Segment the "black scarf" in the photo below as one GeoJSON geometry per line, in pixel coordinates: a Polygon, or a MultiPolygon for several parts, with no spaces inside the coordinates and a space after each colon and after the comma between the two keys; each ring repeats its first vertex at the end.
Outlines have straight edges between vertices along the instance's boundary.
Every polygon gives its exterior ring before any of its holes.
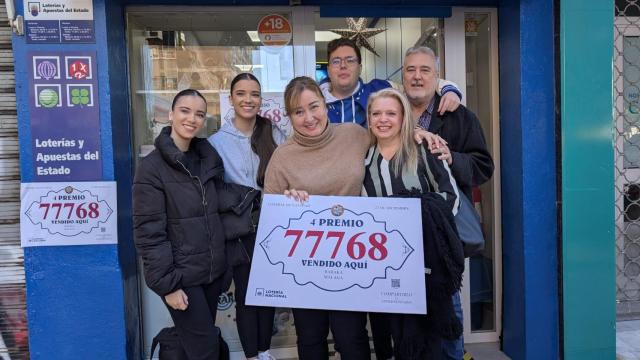
{"type": "Polygon", "coordinates": [[[415,190],[399,195],[399,197],[417,197],[421,198],[422,219],[425,266],[430,269],[430,274],[426,274],[427,298],[427,315],[402,315],[403,337],[399,347],[400,356],[402,360],[418,360],[439,358],[440,348],[434,349],[430,348],[431,339],[439,337],[450,341],[460,337],[463,330],[462,325],[455,315],[452,299],[453,294],[460,289],[462,281],[462,274],[464,270],[464,257],[462,243],[458,236],[453,216],[446,203],[439,194],[431,193],[422,194],[419,190],[415,190]]]}

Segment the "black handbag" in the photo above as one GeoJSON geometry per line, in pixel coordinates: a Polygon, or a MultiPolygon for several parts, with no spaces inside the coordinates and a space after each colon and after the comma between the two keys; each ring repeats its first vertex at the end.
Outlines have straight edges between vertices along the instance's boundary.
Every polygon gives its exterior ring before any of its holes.
{"type": "Polygon", "coordinates": [[[251,262],[251,257],[247,248],[242,238],[237,238],[234,240],[228,240],[225,245],[225,252],[228,265],[232,267],[248,264],[251,262]]]}
{"type": "Polygon", "coordinates": [[[168,327],[163,329],[153,338],[150,356],[150,360],[152,359],[158,344],[160,345],[159,352],[159,360],[188,360],[181,343],[175,327],[168,327]]]}
{"type": "Polygon", "coordinates": [[[242,194],[240,201],[236,204],[220,212],[220,217],[223,227],[226,241],[236,241],[237,239],[247,235],[255,233],[257,228],[257,222],[254,213],[259,206],[260,198],[260,191],[249,187],[246,193],[242,194]]]}
{"type": "MultiPolygon", "coordinates": [[[[456,184],[459,197],[459,206],[457,214],[454,217],[459,237],[463,244],[463,249],[465,258],[480,254],[484,249],[484,244],[485,242],[482,230],[479,216],[475,208],[471,202],[456,184]]],[[[426,153],[429,150],[424,143],[421,153],[424,163],[427,164],[426,153]]]]}
{"type": "Polygon", "coordinates": [[[463,243],[464,256],[469,257],[480,254],[484,249],[485,240],[483,235],[479,216],[474,206],[464,193],[458,188],[460,206],[459,207],[458,212],[455,216],[455,221],[459,237],[463,243]]]}
{"type": "MultiPolygon", "coordinates": [[[[150,356],[150,360],[152,359],[158,344],[160,345],[159,352],[159,360],[188,360],[187,356],[182,345],[175,327],[168,327],[163,329],[153,338],[150,356]]],[[[220,329],[216,327],[219,347],[219,360],[230,360],[230,354],[228,345],[222,337],[220,329]]]]}

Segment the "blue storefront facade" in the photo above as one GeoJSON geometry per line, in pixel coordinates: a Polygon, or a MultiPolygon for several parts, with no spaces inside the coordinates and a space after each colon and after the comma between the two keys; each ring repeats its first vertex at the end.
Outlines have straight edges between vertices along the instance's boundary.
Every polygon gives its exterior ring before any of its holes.
{"type": "MultiPolygon", "coordinates": [[[[117,238],[112,243],[70,246],[36,246],[24,248],[30,357],[34,359],[142,359],[144,346],[142,292],[132,235],[131,188],[137,153],[133,141],[130,49],[127,19],[127,9],[144,10],[144,6],[241,8],[250,6],[317,7],[324,16],[341,17],[451,17],[458,7],[488,8],[497,14],[497,42],[499,90],[500,193],[501,271],[501,311],[497,320],[502,351],[513,359],[615,359],[615,296],[613,214],[609,209],[613,201],[612,134],[606,130],[611,126],[611,71],[613,24],[613,1],[546,0],[390,1],[353,1],[347,6],[337,1],[183,1],[157,0],[145,1],[91,0],[92,20],[80,19],[73,29],[94,27],[82,32],[85,38],[54,42],[13,34],[21,177],[21,183],[78,181],[115,182],[117,190],[117,238]],[[95,120],[92,124],[35,123],[35,103],[34,56],[58,53],[91,61],[91,79],[85,72],[68,80],[78,91],[67,93],[68,106],[92,103],[95,114],[68,113],[64,116],[95,120]],[[82,155],[83,166],[94,166],[88,173],[75,172],[54,178],[44,176],[36,154],[35,139],[60,138],[59,129],[67,129],[95,147],[84,151],[100,155],[82,155]],[[91,85],[91,95],[81,88],[91,85]]],[[[25,16],[23,0],[15,1],[17,15],[25,16]]],[[[57,104],[57,99],[44,98],[38,104],[57,104]]],[[[37,74],[47,74],[46,65],[37,74]]],[[[70,71],[73,60],[64,69],[70,71]]]]}

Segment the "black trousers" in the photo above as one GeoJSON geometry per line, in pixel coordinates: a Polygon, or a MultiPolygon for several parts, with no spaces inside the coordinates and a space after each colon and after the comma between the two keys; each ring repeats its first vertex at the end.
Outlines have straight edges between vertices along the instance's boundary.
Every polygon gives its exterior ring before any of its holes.
{"type": "Polygon", "coordinates": [[[306,309],[292,309],[294,318],[297,335],[298,356],[300,360],[325,360],[329,359],[327,337],[330,328],[342,360],[370,360],[371,356],[366,325],[366,313],[360,312],[306,309]]]}
{"type": "Polygon", "coordinates": [[[394,351],[392,343],[391,325],[389,315],[385,313],[369,313],[369,320],[372,336],[374,348],[374,351],[378,360],[386,360],[391,359],[394,355],[394,351]]]}
{"type": "MultiPolygon", "coordinates": [[[[245,302],[249,278],[250,268],[250,264],[233,266],[233,278],[235,286],[236,316],[237,328],[245,356],[249,358],[257,356],[259,352],[269,350],[273,331],[273,327],[275,308],[271,307],[247,306],[245,302]]],[[[252,257],[255,238],[251,239],[243,239],[243,243],[250,257],[252,257]]]]}
{"type": "Polygon", "coordinates": [[[168,306],[163,296],[162,300],[167,307],[172,318],[185,351],[189,360],[218,360],[218,355],[219,347],[217,334],[217,330],[215,326],[218,298],[228,285],[228,280],[220,278],[209,284],[192,287],[182,288],[188,298],[188,306],[186,310],[175,310],[168,306]]]}

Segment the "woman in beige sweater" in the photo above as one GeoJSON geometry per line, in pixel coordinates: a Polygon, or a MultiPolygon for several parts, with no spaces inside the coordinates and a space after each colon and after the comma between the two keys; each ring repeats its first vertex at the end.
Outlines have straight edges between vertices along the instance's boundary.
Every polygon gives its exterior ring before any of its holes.
{"type": "MultiPolygon", "coordinates": [[[[360,196],[365,172],[364,163],[365,155],[371,144],[371,139],[367,130],[359,125],[353,124],[334,125],[329,123],[325,100],[319,87],[313,79],[306,77],[296,77],[288,84],[285,91],[285,107],[293,126],[294,132],[292,137],[276,149],[267,168],[263,192],[273,194],[291,194],[304,200],[308,194],[319,195],[360,196]]],[[[342,359],[347,360],[371,359],[366,324],[366,312],[302,309],[293,309],[297,334],[298,353],[300,360],[328,360],[327,336],[330,327],[342,359]]],[[[428,141],[434,147],[438,140],[436,136],[418,129],[415,137],[428,141]]]]}
{"type": "MultiPolygon", "coordinates": [[[[324,98],[319,87],[313,79],[306,77],[297,77],[290,82],[285,91],[285,108],[292,122],[294,131],[293,136],[275,150],[267,169],[264,188],[265,193],[277,194],[296,193],[296,189],[301,189],[313,195],[329,195],[360,196],[364,176],[364,157],[370,145],[370,138],[366,129],[356,124],[333,125],[328,122],[327,111],[324,98]]],[[[327,336],[330,327],[336,344],[340,349],[342,359],[349,360],[371,359],[366,324],[366,312],[306,309],[293,309],[297,334],[298,353],[300,360],[328,360],[327,336]]]]}

